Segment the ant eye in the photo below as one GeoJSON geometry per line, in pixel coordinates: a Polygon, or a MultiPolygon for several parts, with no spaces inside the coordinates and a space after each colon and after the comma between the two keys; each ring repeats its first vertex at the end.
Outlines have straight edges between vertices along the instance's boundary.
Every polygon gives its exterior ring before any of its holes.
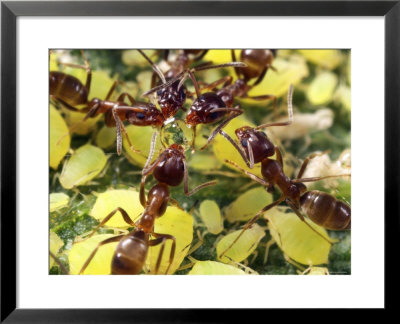
{"type": "Polygon", "coordinates": [[[157,91],[157,95],[160,96],[162,95],[162,90],[161,89],[157,91]]]}
{"type": "Polygon", "coordinates": [[[218,116],[218,112],[214,112],[209,116],[213,119],[216,119],[218,116]]]}
{"type": "Polygon", "coordinates": [[[247,148],[248,145],[246,140],[244,138],[241,142],[241,144],[242,146],[247,148]]]}
{"type": "Polygon", "coordinates": [[[143,113],[138,113],[137,115],[137,119],[138,118],[142,120],[146,117],[145,116],[143,113]]]}

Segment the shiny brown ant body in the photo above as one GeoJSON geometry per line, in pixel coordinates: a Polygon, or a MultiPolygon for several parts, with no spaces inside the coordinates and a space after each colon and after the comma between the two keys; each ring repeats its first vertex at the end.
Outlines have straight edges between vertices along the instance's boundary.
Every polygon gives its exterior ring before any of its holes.
{"type": "MultiPolygon", "coordinates": [[[[238,78],[234,83],[232,76],[227,76],[206,86],[205,89],[215,90],[220,84],[224,84],[221,89],[217,90],[217,94],[224,102],[227,107],[233,107],[235,98],[247,98],[255,100],[265,100],[272,99],[274,110],[276,109],[276,102],[277,98],[273,95],[249,96],[248,92],[262,81],[269,68],[273,68],[272,63],[276,55],[276,50],[271,50],[267,49],[263,50],[257,49],[249,49],[245,50],[241,50],[240,57],[240,61],[246,64],[246,67],[234,67],[238,78]],[[249,80],[256,79],[254,83],[250,85],[249,80]]],[[[236,62],[236,55],[234,50],[231,50],[232,60],[236,62]]]]}
{"type": "Polygon", "coordinates": [[[100,227],[105,225],[119,210],[125,222],[135,228],[126,235],[120,235],[109,238],[99,243],[90,255],[80,270],[79,274],[83,273],[97,252],[100,247],[108,243],[119,242],[114,253],[111,264],[111,274],[125,275],[130,274],[132,275],[140,273],[145,263],[149,247],[162,244],[157,260],[155,268],[155,273],[157,273],[161,262],[166,240],[172,240],[172,245],[169,260],[169,265],[166,271],[167,274],[173,261],[176,247],[175,237],[168,234],[154,233],[154,224],[156,219],[165,213],[170,197],[168,185],[164,183],[159,183],[152,187],[148,194],[147,204],[140,219],[135,224],[124,209],[118,207],[105,217],[103,221],[98,225],[89,237],[91,237],[100,227]]]}
{"type": "MultiPolygon", "coordinates": [[[[230,138],[226,133],[222,132],[222,135],[228,139],[235,147],[239,152],[248,166],[252,168],[255,163],[261,163],[261,172],[263,179],[250,172],[242,168],[232,161],[226,160],[229,163],[237,168],[252,179],[265,186],[271,191],[277,186],[281,192],[281,197],[258,212],[244,227],[242,231],[229,247],[219,256],[222,257],[237,241],[245,230],[249,228],[267,211],[285,201],[302,221],[310,227],[315,232],[321,236],[312,226],[307,223],[301,212],[301,210],[315,223],[325,228],[332,230],[346,230],[351,228],[351,210],[350,206],[330,195],[324,192],[314,190],[308,191],[304,183],[322,180],[328,178],[342,176],[349,176],[349,174],[331,176],[308,178],[302,178],[305,170],[310,160],[321,154],[315,153],[306,158],[301,167],[296,179],[291,179],[284,174],[283,166],[282,155],[279,149],[268,138],[266,134],[261,132],[256,129],[248,127],[243,127],[236,130],[236,135],[239,141],[239,145],[230,138]],[[269,158],[276,153],[276,160],[269,158]]],[[[262,125],[258,127],[282,126],[289,125],[292,120],[292,94],[293,90],[291,85],[289,90],[288,103],[289,121],[285,123],[274,123],[262,125]]]]}

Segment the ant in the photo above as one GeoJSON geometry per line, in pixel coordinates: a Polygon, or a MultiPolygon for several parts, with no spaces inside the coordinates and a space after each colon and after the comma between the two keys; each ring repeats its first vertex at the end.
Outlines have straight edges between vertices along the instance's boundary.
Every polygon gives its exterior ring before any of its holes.
{"type": "Polygon", "coordinates": [[[60,72],[50,71],[50,95],[63,104],[69,110],[81,112],[86,114],[82,121],[84,122],[89,118],[93,118],[101,114],[105,114],[105,123],[107,127],[116,127],[117,133],[117,152],[119,156],[122,152],[122,134],[123,132],[133,152],[138,152],[131,143],[123,123],[126,119],[130,124],[138,126],[152,126],[161,127],[165,120],[164,116],[152,103],[140,102],[136,101],[130,94],[125,92],[119,95],[116,101],[111,101],[110,99],[117,86],[120,81],[114,82],[104,100],[98,98],[94,98],[88,101],[88,94],[90,89],[91,79],[91,72],[89,64],[82,49],[81,52],[85,62],[85,66],[67,63],[62,64],[79,68],[83,68],[87,70],[87,78],[85,86],[76,78],[70,75],[60,72]],[[73,105],[86,104],[86,108],[78,109],[73,105]],[[125,98],[129,98],[130,106],[124,102],[125,98]]]}
{"type": "MultiPolygon", "coordinates": [[[[140,188],[140,199],[142,206],[146,208],[147,204],[145,197],[145,182],[147,177],[151,174],[153,174],[154,178],[160,183],[170,186],[177,186],[184,182],[184,192],[186,196],[191,196],[202,188],[216,184],[216,181],[210,181],[202,184],[189,191],[189,183],[188,185],[189,178],[188,169],[183,146],[176,144],[171,145],[164,150],[152,164],[150,164],[152,160],[155,148],[157,134],[155,131],[152,137],[149,155],[142,171],[142,178],[140,188]]],[[[176,201],[171,198],[169,199],[180,208],[176,201]]]]}
{"type": "MultiPolygon", "coordinates": [[[[215,90],[219,84],[223,84],[222,88],[217,91],[217,95],[222,99],[227,107],[233,107],[235,97],[252,99],[261,101],[262,100],[273,99],[273,109],[276,110],[276,104],[277,98],[273,95],[249,96],[248,93],[251,89],[260,83],[264,78],[269,68],[274,69],[271,64],[276,56],[276,50],[264,49],[266,50],[254,49],[248,49],[246,50],[241,50],[240,57],[240,61],[246,64],[246,67],[235,67],[235,71],[238,78],[233,84],[233,76],[226,76],[204,87],[206,89],[215,90]],[[254,83],[250,85],[249,80],[256,79],[254,83]]],[[[236,55],[233,49],[231,50],[232,60],[236,62],[236,55]]]]}
{"type": "Polygon", "coordinates": [[[119,210],[125,222],[134,228],[131,232],[106,239],[99,243],[90,255],[80,270],[79,274],[83,273],[101,246],[115,242],[119,242],[114,253],[111,264],[111,274],[138,274],[142,269],[146,260],[149,247],[162,244],[157,260],[155,271],[156,274],[160,266],[166,241],[171,240],[172,244],[169,260],[169,265],[165,273],[168,273],[170,267],[173,261],[176,247],[176,240],[174,236],[167,234],[154,233],[154,224],[156,219],[165,213],[170,197],[168,185],[164,183],[158,183],[152,187],[148,194],[148,202],[142,215],[138,221],[134,223],[125,210],[119,207],[115,209],[103,219],[103,220],[88,237],[89,238],[102,226],[104,226],[119,210]],[[150,236],[156,237],[152,240],[150,236]]]}
{"type": "MultiPolygon", "coordinates": [[[[332,242],[328,240],[318,232],[306,221],[301,212],[300,209],[315,223],[325,228],[332,230],[346,230],[351,228],[351,209],[349,205],[324,192],[314,190],[308,191],[304,183],[317,181],[329,178],[343,176],[341,175],[307,178],[302,178],[309,161],[321,153],[315,153],[306,158],[301,167],[296,179],[290,179],[284,174],[283,167],[282,155],[278,147],[272,144],[265,133],[249,127],[243,127],[236,130],[236,134],[242,147],[238,146],[226,133],[222,134],[234,145],[244,159],[247,165],[251,167],[256,163],[261,163],[261,171],[263,179],[250,172],[246,171],[235,163],[229,160],[226,161],[257,182],[267,187],[269,192],[273,191],[275,185],[278,186],[282,194],[276,201],[268,205],[258,212],[244,227],[242,231],[232,243],[220,256],[220,258],[237,242],[245,230],[249,228],[267,211],[285,201],[301,220],[316,233],[332,244],[332,242]],[[269,158],[276,153],[276,160],[269,158]]],[[[289,87],[288,101],[289,121],[284,123],[274,123],[262,125],[262,127],[279,126],[284,126],[292,123],[292,102],[293,86],[289,87]]]]}

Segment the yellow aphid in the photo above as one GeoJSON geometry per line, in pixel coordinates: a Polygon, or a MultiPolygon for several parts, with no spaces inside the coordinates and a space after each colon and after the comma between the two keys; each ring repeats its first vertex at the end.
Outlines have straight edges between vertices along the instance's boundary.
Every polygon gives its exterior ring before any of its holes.
{"type": "Polygon", "coordinates": [[[50,137],[49,144],[50,156],[49,163],[51,168],[57,169],[60,162],[68,151],[70,146],[70,137],[68,128],[64,120],[61,115],[55,107],[50,103],[50,131],[49,129],[50,137]]]}
{"type": "MultiPolygon", "coordinates": [[[[277,57],[272,64],[276,71],[269,69],[265,77],[262,82],[249,92],[249,95],[254,96],[269,94],[275,95],[276,97],[286,96],[291,83],[296,90],[296,86],[301,80],[309,75],[309,71],[305,59],[298,55],[292,55],[289,60],[277,57]]],[[[247,99],[243,102],[265,106],[266,101],[258,101],[247,99]]]]}
{"type": "MultiPolygon", "coordinates": [[[[205,61],[212,61],[214,65],[215,64],[221,64],[229,62],[233,61],[232,60],[231,51],[232,50],[228,49],[226,50],[209,50],[203,59],[205,61]]],[[[238,61],[239,59],[239,51],[236,50],[236,55],[238,61]]]]}
{"type": "Polygon", "coordinates": [[[57,55],[55,53],[51,53],[50,55],[49,64],[49,71],[57,71],[59,70],[57,60],[57,55]]]}
{"type": "Polygon", "coordinates": [[[308,100],[314,105],[320,105],[325,104],[329,102],[333,99],[333,94],[336,87],[338,83],[338,79],[337,75],[331,72],[322,72],[314,78],[309,87],[306,93],[308,100]]]}
{"type": "MultiPolygon", "coordinates": [[[[140,150],[140,153],[136,153],[132,151],[129,144],[123,135],[123,146],[125,150],[126,155],[131,163],[140,167],[143,167],[146,162],[148,154],[149,154],[151,141],[153,132],[157,130],[151,126],[144,127],[132,125],[129,125],[126,129],[130,140],[133,146],[136,150],[140,150]]],[[[153,159],[158,158],[158,153],[162,146],[160,140],[160,136],[157,136],[155,151],[153,159]]]]}
{"type": "MultiPolygon", "coordinates": [[[[111,189],[103,193],[98,194],[96,201],[92,209],[89,214],[93,217],[100,221],[104,219],[108,214],[118,207],[123,208],[134,222],[141,216],[144,209],[140,203],[139,198],[139,193],[135,190],[129,189],[119,189],[115,190],[111,189]]],[[[131,226],[125,222],[119,211],[105,225],[111,227],[115,227],[126,228],[131,226]]]]}
{"type": "MultiPolygon", "coordinates": [[[[313,113],[294,113],[293,120],[291,124],[283,127],[272,127],[270,131],[274,135],[281,140],[292,140],[304,137],[313,132],[318,131],[324,130],[329,128],[333,125],[334,114],[332,110],[328,108],[321,108],[313,113]]],[[[282,117],[278,119],[277,118],[276,122],[282,122],[287,121],[287,117],[282,117]]]]}
{"type": "MultiPolygon", "coordinates": [[[[242,157],[239,153],[228,140],[223,137],[222,135],[218,134],[215,139],[213,145],[213,151],[218,160],[223,163],[228,167],[236,171],[239,171],[230,164],[225,162],[225,160],[230,160],[235,162],[244,169],[249,171],[257,175],[261,176],[261,169],[259,164],[254,165],[253,169],[248,168],[245,162],[242,157]]],[[[235,129],[245,126],[255,127],[255,125],[248,120],[242,115],[230,121],[228,125],[223,129],[232,139],[237,140],[235,133],[235,129]]]]}
{"type": "Polygon", "coordinates": [[[233,202],[224,209],[224,213],[225,217],[229,222],[242,221],[246,221],[251,219],[258,212],[264,207],[272,202],[272,195],[266,191],[264,187],[258,187],[247,191],[241,195],[233,202]]]}
{"type": "Polygon", "coordinates": [[[87,135],[97,127],[97,122],[102,119],[104,119],[104,115],[99,115],[93,118],[89,118],[85,121],[83,121],[85,114],[84,114],[80,112],[71,111],[66,109],[62,109],[65,114],[66,120],[68,124],[71,129],[71,132],[80,135],[87,135]]]}
{"type": "Polygon", "coordinates": [[[337,67],[343,62],[344,56],[339,50],[331,50],[325,49],[317,50],[313,49],[311,50],[305,49],[303,50],[298,50],[307,60],[311,62],[324,68],[331,70],[337,67]]]}
{"type": "Polygon", "coordinates": [[[192,155],[188,163],[189,164],[191,169],[197,170],[200,171],[204,171],[215,170],[221,167],[222,163],[214,156],[205,153],[197,152],[193,155],[192,155]]]}
{"type": "MultiPolygon", "coordinates": [[[[264,217],[268,219],[268,225],[272,236],[284,253],[293,260],[302,264],[309,265],[316,265],[328,263],[328,255],[330,250],[331,244],[324,239],[312,230],[303,222],[299,218],[294,212],[285,213],[281,208],[274,208],[266,213],[264,217]]],[[[325,229],[313,223],[309,220],[305,220],[322,235],[328,239],[329,237],[325,229]]]]}
{"type": "Polygon", "coordinates": [[[333,96],[335,101],[341,103],[346,110],[351,111],[351,89],[347,86],[343,84],[338,87],[333,96]]]}
{"type": "Polygon", "coordinates": [[[214,261],[197,261],[190,272],[187,274],[192,275],[244,275],[245,273],[244,271],[236,267],[226,264],[214,261]]]}
{"type": "MultiPolygon", "coordinates": [[[[106,239],[115,236],[112,234],[102,234],[100,235],[96,235],[88,239],[78,243],[74,243],[68,255],[69,259],[70,274],[79,274],[79,272],[86,261],[98,244],[106,239]]],[[[97,275],[105,275],[111,273],[111,260],[118,242],[106,244],[100,247],[96,254],[89,264],[87,268],[85,269],[84,274],[97,275]]]]}
{"type": "Polygon", "coordinates": [[[230,258],[231,259],[236,262],[240,262],[247,258],[256,248],[259,242],[265,235],[265,231],[259,225],[255,224],[250,229],[246,230],[236,243],[232,247],[231,249],[227,251],[221,259],[219,258],[220,254],[226,250],[238,236],[242,231],[241,229],[233,232],[227,235],[221,239],[218,243],[216,248],[217,252],[217,259],[222,262],[227,263],[231,262],[230,258]]]}
{"type": "Polygon", "coordinates": [[[63,208],[67,206],[69,202],[69,197],[67,194],[63,193],[51,193],[50,196],[50,212],[54,212],[55,211],[63,208]]]}
{"type": "Polygon", "coordinates": [[[88,182],[94,178],[102,171],[105,166],[107,162],[107,158],[103,151],[100,148],[87,144],[77,149],[68,161],[64,165],[60,178],[60,182],[62,186],[66,189],[70,189],[77,186],[82,185],[88,182]]]}
{"type": "Polygon", "coordinates": [[[109,148],[115,145],[117,136],[116,133],[116,128],[114,127],[108,127],[104,125],[97,134],[96,137],[96,145],[103,149],[109,148]]]}
{"type": "Polygon", "coordinates": [[[347,66],[347,81],[350,86],[351,84],[351,55],[349,55],[349,58],[347,66]]]}
{"type": "MultiPolygon", "coordinates": [[[[149,62],[136,50],[124,50],[122,54],[122,61],[125,65],[132,66],[141,66],[143,67],[150,66],[149,62]]],[[[151,58],[156,52],[155,50],[144,50],[145,54],[149,57],[151,58]]]]}
{"type": "MultiPolygon", "coordinates": [[[[173,235],[176,239],[176,248],[173,262],[169,270],[168,274],[173,274],[179,267],[186,255],[193,239],[193,217],[184,211],[174,207],[168,207],[166,213],[155,221],[154,233],[168,234],[173,235]]],[[[157,260],[161,246],[160,244],[149,249],[149,253],[147,259],[146,264],[150,269],[150,273],[154,273],[157,260]]],[[[171,240],[167,240],[160,267],[158,273],[161,274],[165,274],[169,264],[170,250],[172,244],[171,240]]]]}
{"type": "Polygon", "coordinates": [[[328,268],[324,267],[314,267],[312,266],[308,268],[301,274],[306,275],[329,275],[329,273],[328,268]]]}
{"type": "Polygon", "coordinates": [[[204,200],[200,205],[200,217],[206,226],[209,232],[213,234],[219,234],[223,229],[223,220],[221,214],[220,209],[216,202],[212,200],[204,200]]]}
{"type": "MultiPolygon", "coordinates": [[[[50,230],[49,244],[49,248],[51,252],[55,255],[57,255],[60,249],[64,244],[64,243],[62,240],[55,232],[51,231],[50,230]]],[[[49,270],[53,266],[55,262],[53,258],[50,255],[49,260],[49,270]]]]}

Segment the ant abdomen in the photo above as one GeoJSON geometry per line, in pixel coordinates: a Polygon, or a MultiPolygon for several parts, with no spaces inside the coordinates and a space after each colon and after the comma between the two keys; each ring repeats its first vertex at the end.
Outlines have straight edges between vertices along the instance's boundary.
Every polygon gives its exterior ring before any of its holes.
{"type": "Polygon", "coordinates": [[[82,84],[80,80],[73,76],[63,73],[64,72],[51,71],[49,75],[49,85],[50,95],[54,96],[64,101],[68,104],[72,106],[83,104],[87,104],[88,93],[86,87],[82,84]]]}
{"type": "Polygon", "coordinates": [[[324,192],[316,191],[309,191],[300,197],[300,203],[304,212],[313,222],[330,230],[346,230],[351,228],[351,208],[347,204],[324,192]]]}
{"type": "Polygon", "coordinates": [[[245,79],[250,80],[250,79],[258,77],[263,68],[270,66],[274,58],[275,54],[273,50],[248,49],[246,50],[242,50],[240,56],[240,61],[247,64],[247,67],[243,68],[239,68],[240,72],[244,75],[245,79]]]}
{"type": "Polygon", "coordinates": [[[146,260],[148,249],[148,237],[147,239],[148,234],[141,230],[138,230],[122,238],[116,248],[112,261],[111,269],[111,273],[116,275],[137,274],[141,271],[143,267],[146,260]]]}

